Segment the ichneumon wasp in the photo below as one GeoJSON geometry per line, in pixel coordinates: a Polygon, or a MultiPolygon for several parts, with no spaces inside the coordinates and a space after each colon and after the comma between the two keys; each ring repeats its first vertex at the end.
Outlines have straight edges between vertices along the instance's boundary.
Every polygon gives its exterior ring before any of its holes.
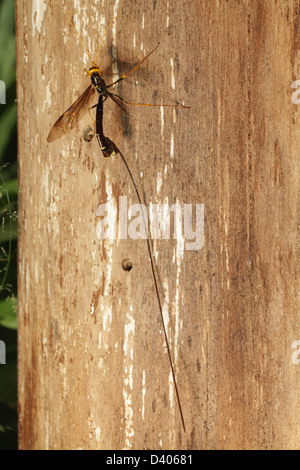
{"type": "MultiPolygon", "coordinates": [[[[190,108],[188,106],[177,104],[161,104],[135,103],[129,102],[118,95],[110,91],[109,89],[127,77],[145,62],[149,57],[157,48],[159,44],[131,70],[123,75],[112,83],[107,85],[102,77],[103,73],[97,63],[100,50],[108,30],[115,18],[111,21],[106,30],[96,55],[95,59],[93,59],[68,15],[67,16],[70,23],[75,32],[92,62],[92,66],[89,69],[86,75],[91,78],[91,84],[73,104],[65,111],[52,127],[48,135],[47,140],[49,142],[55,141],[74,128],[81,115],[86,112],[87,104],[96,90],[99,94],[98,103],[88,109],[88,111],[96,107],[96,119],[95,124],[97,137],[100,147],[105,158],[115,155],[120,154],[133,184],[140,205],[142,206],[142,201],[131,171],[124,156],[112,140],[104,135],[103,126],[103,103],[109,98],[113,101],[126,113],[124,105],[147,106],[182,108],[190,108]]],[[[159,294],[158,285],[154,267],[155,263],[149,240],[149,238],[146,238],[153,277],[160,313],[167,350],[179,409],[184,432],[186,430],[173,364],[171,353],[162,310],[162,306],[159,294]]],[[[148,232],[143,210],[141,210],[143,217],[146,230],[148,232]]],[[[151,240],[150,231],[149,236],[151,240]]]]}
{"type": "MultiPolygon", "coordinates": [[[[51,142],[60,138],[75,126],[82,113],[86,111],[86,105],[96,90],[99,95],[98,105],[92,106],[89,110],[97,106],[96,117],[96,132],[101,149],[106,158],[117,153],[117,148],[115,144],[111,145],[112,154],[110,154],[109,149],[102,145],[105,140],[104,135],[98,134],[97,129],[97,122],[101,120],[99,114],[103,108],[103,102],[108,98],[112,99],[126,114],[124,104],[138,106],[161,107],[190,108],[188,106],[177,104],[161,104],[135,103],[129,102],[115,93],[108,90],[110,88],[126,78],[146,61],[152,53],[154,53],[160,43],[131,70],[123,75],[111,84],[107,85],[102,77],[103,72],[96,63],[102,45],[107,32],[109,28],[114,20],[111,21],[106,30],[95,59],[93,59],[81,39],[74,25],[68,16],[71,25],[75,31],[93,64],[90,68],[86,75],[91,78],[91,84],[73,104],[62,114],[52,127],[46,141],[51,142]]],[[[111,144],[113,142],[108,140],[111,144]]]]}

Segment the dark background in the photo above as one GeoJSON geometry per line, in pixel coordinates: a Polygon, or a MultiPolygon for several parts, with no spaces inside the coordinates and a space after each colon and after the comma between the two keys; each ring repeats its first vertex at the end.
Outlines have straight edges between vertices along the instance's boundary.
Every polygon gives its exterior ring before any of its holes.
{"type": "Polygon", "coordinates": [[[10,0],[0,0],[0,80],[5,83],[6,93],[6,104],[0,104],[0,250],[0,340],[5,342],[6,348],[6,365],[0,365],[0,450],[17,449],[17,302],[17,261],[16,257],[17,243],[17,138],[16,121],[17,117],[16,86],[15,36],[14,19],[14,2],[10,0]]]}

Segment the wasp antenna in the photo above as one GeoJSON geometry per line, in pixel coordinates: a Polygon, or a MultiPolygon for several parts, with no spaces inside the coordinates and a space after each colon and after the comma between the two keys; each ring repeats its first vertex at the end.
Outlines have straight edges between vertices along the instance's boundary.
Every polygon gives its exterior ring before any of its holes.
{"type": "Polygon", "coordinates": [[[84,49],[88,55],[92,63],[94,64],[94,62],[91,55],[89,51],[85,45],[79,33],[71,20],[69,15],[68,12],[67,7],[65,13],[68,19],[70,24],[74,30],[76,34],[84,49]]]}
{"type": "Polygon", "coordinates": [[[97,52],[95,59],[93,61],[94,64],[98,63],[97,62],[98,57],[103,43],[107,33],[110,27],[114,21],[117,17],[119,15],[116,15],[111,21],[106,29],[106,30],[103,37],[97,52]]]}

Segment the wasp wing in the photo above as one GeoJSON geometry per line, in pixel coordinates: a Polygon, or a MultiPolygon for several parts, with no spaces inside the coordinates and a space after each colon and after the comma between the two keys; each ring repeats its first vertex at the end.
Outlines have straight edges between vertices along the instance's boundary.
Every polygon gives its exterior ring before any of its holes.
{"type": "Polygon", "coordinates": [[[60,138],[72,129],[76,124],[86,109],[86,105],[93,94],[95,90],[92,83],[82,94],[62,115],[55,123],[52,127],[48,135],[47,140],[49,143],[60,138]]]}
{"type": "Polygon", "coordinates": [[[119,96],[113,93],[107,91],[108,96],[118,105],[125,114],[128,114],[128,111],[124,104],[124,103],[119,96]]]}

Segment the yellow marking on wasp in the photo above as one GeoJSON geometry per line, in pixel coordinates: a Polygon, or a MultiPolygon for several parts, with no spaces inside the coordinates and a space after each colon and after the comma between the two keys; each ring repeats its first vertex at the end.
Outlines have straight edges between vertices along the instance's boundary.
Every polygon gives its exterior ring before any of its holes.
{"type": "Polygon", "coordinates": [[[87,73],[86,76],[90,76],[95,73],[99,73],[100,77],[101,75],[102,77],[103,71],[100,70],[100,67],[96,66],[94,66],[90,68],[87,73]]]}

